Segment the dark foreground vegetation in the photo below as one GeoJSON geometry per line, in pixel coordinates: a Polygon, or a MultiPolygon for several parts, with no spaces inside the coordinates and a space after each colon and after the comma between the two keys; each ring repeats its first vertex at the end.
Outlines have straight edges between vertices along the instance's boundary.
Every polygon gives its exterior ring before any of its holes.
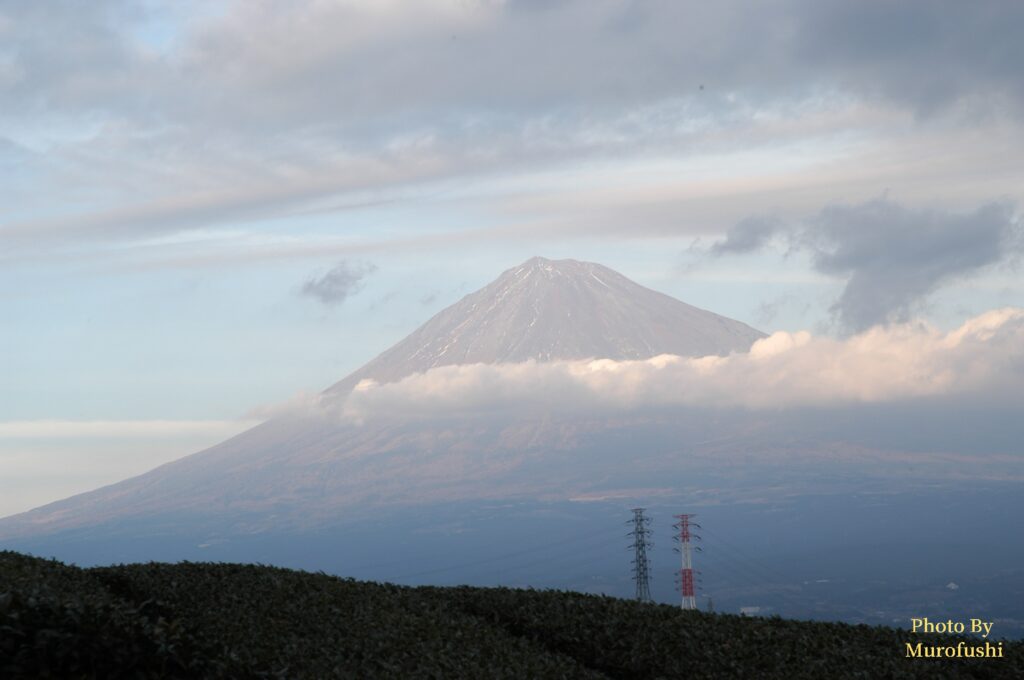
{"type": "Polygon", "coordinates": [[[470,588],[406,588],[261,566],[225,564],[146,564],[84,569],[10,552],[0,552],[0,678],[331,678],[904,678],[1024,678],[1024,643],[1003,643],[1005,659],[905,659],[906,641],[949,644],[951,637],[925,638],[894,629],[678,611],[675,607],[563,592],[470,588]]]}

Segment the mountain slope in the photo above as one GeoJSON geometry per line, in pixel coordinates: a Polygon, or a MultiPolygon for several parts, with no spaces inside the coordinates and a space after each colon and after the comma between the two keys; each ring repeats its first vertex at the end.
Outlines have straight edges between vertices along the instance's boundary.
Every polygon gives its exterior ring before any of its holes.
{"type": "Polygon", "coordinates": [[[745,351],[764,334],[742,323],[690,305],[640,285],[603,265],[572,260],[552,260],[536,257],[504,272],[498,279],[435,315],[410,335],[329,389],[328,393],[345,393],[366,377],[385,383],[441,365],[582,359],[591,358],[644,359],[663,354],[687,356],[723,355],[745,351]]]}

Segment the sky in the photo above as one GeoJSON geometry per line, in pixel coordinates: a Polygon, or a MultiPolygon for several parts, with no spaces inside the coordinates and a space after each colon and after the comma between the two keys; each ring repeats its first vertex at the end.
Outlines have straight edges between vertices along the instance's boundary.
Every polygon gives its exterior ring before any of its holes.
{"type": "Polygon", "coordinates": [[[15,512],[129,476],[215,443],[255,423],[265,406],[325,388],[405,336],[430,316],[533,255],[600,262],[649,287],[769,332],[808,333],[819,343],[848,343],[874,328],[926,321],[937,338],[993,310],[1024,306],[1022,203],[1024,199],[1024,4],[994,1],[696,3],[677,0],[316,0],[35,2],[0,0],[0,475],[0,514],[15,512]]]}

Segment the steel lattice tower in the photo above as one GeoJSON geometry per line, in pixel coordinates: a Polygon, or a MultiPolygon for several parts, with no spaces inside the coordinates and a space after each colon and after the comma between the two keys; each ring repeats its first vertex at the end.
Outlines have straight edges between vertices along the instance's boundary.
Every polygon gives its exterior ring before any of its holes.
{"type": "Polygon", "coordinates": [[[700,528],[698,524],[692,522],[693,514],[683,514],[673,516],[679,521],[673,525],[679,532],[675,538],[680,544],[676,550],[681,556],[681,566],[679,574],[679,587],[681,594],[681,609],[696,609],[696,601],[694,585],[694,572],[692,562],[692,548],[691,540],[700,540],[700,537],[690,532],[693,527],[700,528]]]}
{"type": "Polygon", "coordinates": [[[633,579],[636,585],[636,600],[644,602],[651,601],[649,585],[649,565],[647,555],[647,548],[653,547],[649,540],[651,531],[648,526],[650,521],[644,514],[644,508],[633,508],[634,515],[632,520],[633,530],[627,535],[633,537],[634,541],[629,547],[634,550],[633,569],[633,579]]]}

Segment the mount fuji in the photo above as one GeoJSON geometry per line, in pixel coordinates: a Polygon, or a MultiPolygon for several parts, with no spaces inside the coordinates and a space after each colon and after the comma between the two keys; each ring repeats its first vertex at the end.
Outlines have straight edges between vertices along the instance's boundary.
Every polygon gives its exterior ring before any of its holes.
{"type": "MultiPolygon", "coordinates": [[[[592,448],[612,430],[625,437],[625,428],[644,428],[643,419],[614,423],[584,418],[567,422],[546,418],[511,418],[501,422],[445,422],[367,426],[291,416],[275,418],[207,450],[118,483],[0,520],[0,538],[36,536],[107,527],[143,526],[148,530],[218,535],[309,528],[370,507],[415,504],[439,500],[547,496],[593,492],[595,484],[613,473],[614,463],[591,453],[586,466],[560,466],[568,453],[592,448]]],[[[442,366],[588,358],[639,359],[667,353],[693,356],[744,351],[765,335],[749,326],[642,287],[601,264],[535,257],[502,273],[496,281],[434,315],[424,326],[324,392],[324,399],[341,399],[363,379],[387,382],[442,366]]]]}

